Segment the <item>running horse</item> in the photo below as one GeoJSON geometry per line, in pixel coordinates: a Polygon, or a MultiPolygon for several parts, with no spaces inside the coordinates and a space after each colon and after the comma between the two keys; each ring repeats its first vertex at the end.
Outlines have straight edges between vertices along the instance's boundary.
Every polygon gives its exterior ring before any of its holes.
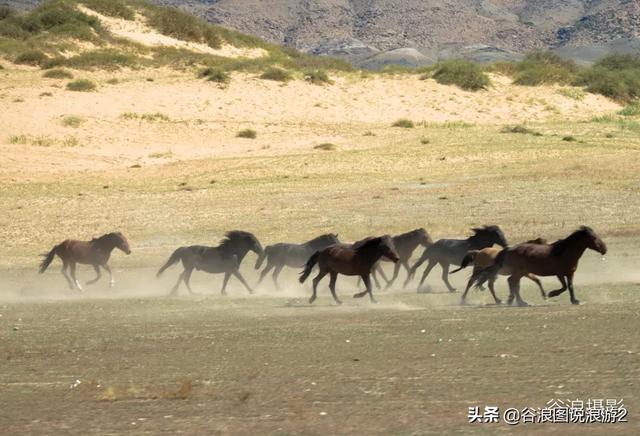
{"type": "Polygon", "coordinates": [[[225,273],[221,293],[225,296],[228,281],[233,274],[248,290],[252,295],[253,291],[240,273],[239,268],[242,261],[248,252],[252,251],[259,255],[263,252],[262,246],[254,235],[248,232],[235,230],[226,233],[225,237],[217,247],[211,247],[198,245],[182,247],[175,250],[165,264],[158,270],[157,278],[169,267],[181,261],[184,268],[170,294],[171,295],[177,294],[180,283],[184,282],[190,294],[194,294],[190,286],[190,279],[194,270],[200,270],[210,273],[225,273]]]}
{"type": "Polygon", "coordinates": [[[128,241],[121,232],[112,232],[91,240],[92,241],[84,241],[68,239],[55,246],[47,253],[42,255],[44,258],[41,263],[39,269],[39,273],[44,273],[57,255],[61,259],[63,264],[61,272],[67,281],[71,290],[76,289],[81,292],[83,289],[76,277],[76,264],[88,264],[93,266],[97,275],[95,279],[90,280],[85,284],[90,285],[97,282],[101,277],[101,268],[105,269],[110,275],[110,287],[114,287],[115,281],[112,272],[107,263],[113,250],[117,248],[128,255],[131,253],[128,241]],[[70,274],[67,274],[67,269],[69,269],[70,274]]]}
{"type": "Polygon", "coordinates": [[[299,278],[300,283],[304,283],[311,273],[313,268],[317,263],[319,270],[318,274],[313,280],[313,293],[309,300],[310,304],[314,302],[317,296],[317,285],[325,275],[330,274],[330,281],[329,286],[334,300],[337,304],[341,304],[341,300],[337,297],[335,287],[338,274],[361,277],[366,287],[364,291],[354,294],[354,298],[360,298],[368,294],[372,302],[376,302],[372,293],[370,277],[372,268],[380,258],[385,257],[396,263],[399,258],[390,236],[386,235],[379,237],[370,237],[353,244],[335,244],[313,254],[307,262],[299,278]]]}
{"type": "Polygon", "coordinates": [[[590,227],[582,226],[567,237],[550,244],[544,244],[524,243],[502,250],[496,258],[494,264],[480,271],[477,286],[481,285],[488,280],[494,280],[501,269],[506,268],[512,273],[508,279],[510,289],[509,304],[515,299],[519,306],[529,306],[520,296],[520,279],[532,273],[539,276],[557,276],[562,287],[547,294],[551,299],[569,290],[571,303],[576,305],[581,303],[576,299],[573,286],[573,278],[577,268],[579,260],[587,249],[593,250],[603,255],[608,251],[606,245],[602,240],[590,227]]]}
{"type": "Polygon", "coordinates": [[[426,248],[422,255],[412,267],[406,280],[404,286],[406,286],[417,270],[424,262],[428,260],[428,264],[423,274],[418,286],[418,290],[436,264],[440,264],[442,268],[442,279],[450,292],[454,292],[457,290],[448,282],[449,269],[450,265],[459,266],[468,251],[490,247],[496,244],[507,248],[507,241],[500,227],[496,225],[490,225],[471,229],[475,233],[468,238],[463,240],[453,239],[441,239],[426,248]]]}
{"type": "Polygon", "coordinates": [[[316,252],[334,244],[339,243],[338,235],[329,233],[317,237],[302,244],[286,243],[279,243],[267,246],[256,260],[255,269],[259,269],[262,265],[265,259],[267,260],[266,266],[261,273],[258,285],[260,284],[271,269],[273,269],[272,279],[277,289],[280,289],[277,280],[280,273],[285,266],[297,268],[304,267],[308,258],[316,252]]]}
{"type": "MultiPolygon", "coordinates": [[[[469,279],[464,292],[461,298],[461,304],[465,304],[467,294],[470,289],[477,280],[480,273],[484,268],[493,265],[495,259],[502,249],[490,247],[479,250],[470,250],[463,259],[461,266],[457,269],[450,272],[451,275],[465,268],[473,263],[473,272],[469,279]]],[[[547,296],[540,280],[534,274],[530,273],[524,276],[536,283],[540,290],[542,298],[546,300],[547,296]]],[[[495,294],[494,284],[497,277],[493,277],[493,279],[488,281],[488,287],[497,305],[502,304],[502,301],[495,294]]],[[[547,240],[540,238],[527,241],[527,243],[542,244],[548,244],[547,240]]],[[[510,271],[504,267],[497,273],[500,275],[510,275],[510,271]]]]}

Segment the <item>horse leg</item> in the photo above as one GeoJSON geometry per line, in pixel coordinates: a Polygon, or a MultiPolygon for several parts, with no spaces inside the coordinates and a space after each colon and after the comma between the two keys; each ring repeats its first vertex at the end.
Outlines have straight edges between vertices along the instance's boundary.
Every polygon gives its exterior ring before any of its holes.
{"type": "Polygon", "coordinates": [[[285,265],[278,265],[274,270],[272,277],[274,284],[277,290],[280,290],[280,288],[277,280],[279,275],[281,272],[284,266],[285,265]]]}
{"type": "Polygon", "coordinates": [[[221,293],[221,294],[226,296],[227,294],[226,290],[227,284],[231,275],[231,273],[225,271],[224,275],[222,288],[221,293]]]}
{"type": "Polygon", "coordinates": [[[475,275],[475,271],[469,279],[467,284],[465,290],[462,295],[460,304],[462,305],[466,304],[466,297],[468,293],[476,278],[475,275]]]}
{"type": "Polygon", "coordinates": [[[241,282],[246,288],[250,294],[253,294],[254,292],[252,288],[250,287],[241,274],[239,270],[235,270],[232,274],[239,280],[241,281],[241,282]]]}
{"type": "Polygon", "coordinates": [[[539,289],[540,289],[542,298],[545,300],[547,299],[547,296],[545,292],[541,282],[538,278],[538,277],[531,273],[528,273],[526,277],[538,285],[539,289]]]}
{"type": "Polygon", "coordinates": [[[109,266],[106,263],[101,266],[109,273],[110,280],[109,282],[109,286],[110,288],[114,287],[115,283],[115,280],[112,272],[109,266]]]}
{"type": "Polygon", "coordinates": [[[100,266],[98,265],[93,265],[96,273],[96,278],[93,279],[86,282],[86,285],[90,285],[96,283],[101,277],[101,273],[100,266]]]}
{"type": "Polygon", "coordinates": [[[377,303],[377,301],[374,297],[372,293],[372,288],[370,278],[368,275],[363,275],[363,280],[365,284],[367,291],[370,297],[370,301],[373,303],[377,303]]]}
{"type": "Polygon", "coordinates": [[[377,277],[376,270],[379,268],[376,266],[374,266],[371,271],[371,273],[370,275],[372,276],[375,283],[377,289],[380,289],[380,283],[377,277]]]}
{"type": "Polygon", "coordinates": [[[575,305],[579,305],[580,301],[575,298],[574,290],[573,285],[573,273],[569,273],[566,277],[569,290],[571,303],[575,305]]]}
{"type": "Polygon", "coordinates": [[[318,275],[314,278],[312,282],[313,286],[312,295],[309,300],[309,304],[311,304],[316,300],[317,296],[317,286],[318,284],[321,280],[328,272],[327,270],[324,270],[320,268],[319,269],[318,275]]]}
{"type": "Polygon", "coordinates": [[[512,293],[515,297],[517,304],[521,307],[525,307],[529,305],[521,298],[519,291],[520,285],[519,287],[521,277],[512,275],[513,276],[510,276],[508,280],[510,288],[512,293]]]}
{"type": "Polygon", "coordinates": [[[268,273],[274,266],[273,264],[268,262],[266,266],[260,274],[260,276],[259,280],[257,284],[258,285],[261,283],[268,273]]]}
{"type": "Polygon", "coordinates": [[[71,290],[74,290],[75,288],[73,283],[71,279],[67,273],[68,263],[65,261],[62,266],[61,271],[67,282],[71,290]]]}
{"type": "Polygon", "coordinates": [[[335,272],[331,272],[330,275],[330,280],[329,287],[335,302],[338,304],[342,304],[341,300],[337,297],[335,288],[336,284],[337,276],[338,274],[335,272]]]}
{"type": "Polygon", "coordinates": [[[76,288],[82,293],[83,289],[76,277],[76,263],[72,261],[71,263],[70,261],[70,274],[72,279],[75,284],[76,288]]]}
{"type": "Polygon", "coordinates": [[[496,277],[491,277],[493,278],[489,279],[488,286],[491,293],[495,301],[496,306],[497,305],[501,305],[502,303],[502,301],[496,296],[494,286],[496,279],[496,277]]]}
{"type": "Polygon", "coordinates": [[[434,268],[437,263],[436,261],[430,260],[422,276],[418,286],[418,292],[429,274],[433,268],[434,268]]]}
{"type": "Polygon", "coordinates": [[[190,286],[190,279],[193,272],[193,268],[188,268],[183,272],[182,279],[185,284],[187,288],[189,293],[192,295],[196,295],[196,293],[192,291],[191,287],[190,286]]]}
{"type": "Polygon", "coordinates": [[[548,297],[551,298],[555,297],[561,294],[566,291],[567,287],[567,285],[565,281],[564,276],[560,275],[556,276],[560,282],[562,286],[561,288],[551,291],[548,293],[548,297]]]}
{"type": "MultiPolygon", "coordinates": [[[[399,261],[394,264],[394,269],[393,274],[390,280],[387,281],[387,286],[386,284],[385,290],[389,289],[399,275],[399,271],[401,266],[401,262],[399,261]]],[[[408,269],[408,265],[407,265],[403,262],[402,264],[408,269]]]]}
{"type": "Polygon", "coordinates": [[[184,277],[186,270],[184,270],[180,275],[176,283],[169,294],[170,296],[177,295],[178,293],[179,286],[184,277]]]}
{"type": "Polygon", "coordinates": [[[450,293],[451,292],[455,292],[457,290],[449,283],[448,279],[449,271],[449,264],[447,263],[441,263],[442,267],[442,279],[446,285],[450,293]]]}

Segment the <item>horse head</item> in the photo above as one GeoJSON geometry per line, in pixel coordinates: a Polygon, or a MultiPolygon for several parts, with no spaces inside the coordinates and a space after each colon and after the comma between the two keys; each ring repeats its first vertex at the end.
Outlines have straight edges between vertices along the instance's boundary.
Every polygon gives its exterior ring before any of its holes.
{"type": "Polygon", "coordinates": [[[252,251],[258,255],[263,254],[263,248],[257,238],[252,233],[244,231],[234,230],[226,233],[221,245],[221,247],[232,249],[234,251],[238,250],[243,252],[252,251]]]}
{"type": "Polygon", "coordinates": [[[487,242],[491,245],[495,244],[499,245],[505,249],[508,245],[506,238],[503,232],[498,225],[486,225],[481,227],[474,228],[470,229],[475,233],[473,237],[480,238],[487,242]]]}
{"type": "Polygon", "coordinates": [[[415,231],[418,237],[418,243],[424,247],[427,247],[433,244],[434,242],[431,237],[428,233],[424,228],[420,228],[415,231]]]}
{"type": "Polygon", "coordinates": [[[591,249],[603,255],[605,255],[607,251],[607,247],[603,240],[588,226],[581,226],[579,231],[585,240],[587,248],[591,249]]]}
{"type": "Polygon", "coordinates": [[[385,235],[379,238],[378,250],[381,256],[385,257],[395,263],[399,261],[399,257],[392,239],[389,235],[385,235]]]}
{"type": "Polygon", "coordinates": [[[115,232],[111,234],[114,242],[114,246],[122,251],[127,255],[131,254],[131,250],[128,241],[124,235],[120,232],[115,232]]]}

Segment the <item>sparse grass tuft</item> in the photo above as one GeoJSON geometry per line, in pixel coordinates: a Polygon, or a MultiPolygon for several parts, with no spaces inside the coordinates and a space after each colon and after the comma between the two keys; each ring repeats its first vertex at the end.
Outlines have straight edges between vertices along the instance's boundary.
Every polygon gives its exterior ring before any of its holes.
{"type": "Polygon", "coordinates": [[[209,81],[221,84],[225,84],[229,83],[230,79],[230,74],[221,69],[216,67],[208,67],[200,71],[199,76],[202,77],[206,77],[208,81],[209,81]]]}
{"type": "Polygon", "coordinates": [[[421,138],[420,141],[421,144],[424,145],[430,144],[430,140],[427,138],[421,138]]]}
{"type": "Polygon", "coordinates": [[[152,153],[148,155],[150,158],[163,159],[168,159],[173,157],[174,156],[172,151],[169,150],[165,152],[158,152],[152,153]]]}
{"type": "Polygon", "coordinates": [[[412,120],[406,119],[399,119],[392,124],[392,127],[407,128],[414,128],[415,126],[414,122],[412,120]]]}
{"type": "Polygon", "coordinates": [[[292,79],[291,72],[275,67],[270,67],[261,74],[260,78],[265,80],[269,80],[282,82],[286,82],[292,79]]]}
{"type": "Polygon", "coordinates": [[[134,112],[126,112],[122,114],[121,113],[120,118],[127,120],[137,120],[151,122],[169,122],[171,121],[170,117],[160,112],[152,113],[139,114],[134,112]]]}
{"type": "Polygon", "coordinates": [[[28,139],[26,135],[11,135],[7,141],[11,144],[16,144],[25,145],[28,143],[28,139]]]}
{"type": "Polygon", "coordinates": [[[83,118],[76,116],[65,116],[62,120],[62,125],[66,127],[78,128],[79,126],[87,120],[83,118]]]}
{"type": "Polygon", "coordinates": [[[640,116],[640,101],[633,101],[626,106],[620,111],[618,112],[620,115],[627,116],[640,116]]]}
{"type": "Polygon", "coordinates": [[[19,64],[35,66],[40,66],[44,64],[48,60],[48,56],[43,52],[39,50],[32,50],[23,52],[16,56],[13,63],[19,64]]]}
{"type": "Polygon", "coordinates": [[[568,142],[574,142],[578,140],[573,136],[569,135],[568,135],[563,137],[562,140],[568,142]]]}
{"type": "Polygon", "coordinates": [[[557,93],[565,97],[578,101],[583,101],[586,96],[586,95],[585,91],[579,88],[562,88],[558,89],[557,93]]]}
{"type": "Polygon", "coordinates": [[[66,87],[69,90],[73,91],[88,92],[96,90],[96,86],[95,83],[87,79],[78,79],[68,83],[66,87]]]}
{"type": "Polygon", "coordinates": [[[319,85],[326,84],[333,84],[333,81],[329,77],[325,71],[320,69],[315,69],[317,70],[313,70],[305,72],[304,75],[305,80],[311,83],[319,85]]]}
{"type": "Polygon", "coordinates": [[[164,35],[170,36],[178,39],[200,43],[204,43],[213,48],[220,48],[223,41],[220,30],[205,22],[176,8],[154,7],[150,5],[145,5],[148,12],[148,21],[150,25],[164,35]]]}
{"type": "Polygon", "coordinates": [[[337,147],[335,144],[331,143],[323,143],[316,145],[312,148],[319,150],[328,151],[332,151],[337,149],[337,147]]]}
{"type": "Polygon", "coordinates": [[[488,77],[482,70],[479,65],[469,61],[463,60],[450,60],[438,64],[432,76],[438,83],[448,85],[455,85],[465,90],[474,91],[485,89],[490,86],[490,81],[488,77]]]}
{"type": "Polygon", "coordinates": [[[516,125],[514,126],[507,126],[503,127],[500,131],[502,133],[510,133],[523,134],[527,134],[535,136],[543,136],[542,133],[533,130],[526,127],[527,126],[520,125],[516,125]]]}
{"type": "Polygon", "coordinates": [[[48,70],[43,73],[43,77],[47,78],[64,79],[72,79],[74,75],[70,72],[66,70],[62,69],[50,69],[52,70],[48,70]]]}
{"type": "Polygon", "coordinates": [[[93,10],[103,15],[128,20],[134,20],[135,15],[132,9],[122,0],[80,0],[80,3],[93,10]]]}
{"type": "Polygon", "coordinates": [[[236,134],[236,137],[243,138],[251,139],[255,139],[257,137],[257,133],[255,130],[251,129],[243,129],[236,134]]]}

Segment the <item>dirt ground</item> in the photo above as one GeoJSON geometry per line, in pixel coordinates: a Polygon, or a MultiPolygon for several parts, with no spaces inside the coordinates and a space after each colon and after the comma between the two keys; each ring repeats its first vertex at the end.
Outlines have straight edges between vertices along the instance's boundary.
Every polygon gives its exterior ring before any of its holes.
{"type": "MultiPolygon", "coordinates": [[[[638,346],[640,214],[640,122],[617,116],[619,105],[589,94],[579,101],[560,94],[558,87],[518,88],[497,78],[492,89],[475,95],[409,76],[337,77],[335,85],[315,86],[299,80],[283,85],[236,74],[227,89],[197,80],[196,72],[144,71],[82,73],[100,85],[95,93],[73,93],[29,68],[7,68],[0,73],[0,133],[0,434],[119,434],[123,433],[252,434],[390,434],[497,433],[513,429],[504,424],[468,425],[467,412],[470,406],[544,407],[550,399],[623,398],[630,422],[613,426],[536,424],[518,428],[522,433],[638,433],[640,359],[638,346]],[[471,226],[499,223],[511,243],[542,236],[553,241],[583,224],[591,225],[610,247],[606,257],[586,252],[576,278],[577,297],[585,304],[571,307],[566,295],[545,302],[528,283],[522,291],[532,308],[493,307],[488,294],[473,290],[468,306],[459,306],[460,293],[445,293],[437,267],[428,281],[432,293],[416,293],[415,285],[377,293],[379,305],[348,298],[357,289],[353,279],[339,278],[338,290],[346,305],[332,306],[324,282],[319,301],[308,306],[309,288],[297,285],[295,270],[282,274],[283,291],[276,291],[268,281],[251,297],[232,279],[227,299],[219,295],[221,277],[195,274],[193,283],[199,297],[165,298],[180,271],[176,266],[158,280],[154,272],[177,246],[195,244],[215,245],[228,229],[252,230],[264,245],[282,241],[301,242],[327,232],[337,232],[344,241],[425,227],[434,238],[467,236],[471,226]],[[58,259],[43,276],[36,273],[39,255],[66,238],[86,239],[119,229],[131,240],[132,255],[114,252],[111,262],[118,284],[110,290],[105,280],[80,295],[66,290],[58,259]],[[530,134],[502,133],[505,127],[525,122],[530,134]],[[393,128],[390,124],[404,116],[416,122],[415,128],[393,128]],[[243,127],[257,130],[255,140],[235,137],[243,127]],[[330,151],[313,148],[322,142],[335,144],[330,151]]],[[[241,269],[252,285],[257,281],[251,254],[241,269]]],[[[84,266],[77,273],[83,283],[94,275],[84,266]]],[[[451,279],[460,290],[467,276],[461,272],[451,279]]],[[[549,291],[556,286],[555,278],[542,281],[549,291]]],[[[497,292],[506,293],[503,279],[497,292]]]]}

